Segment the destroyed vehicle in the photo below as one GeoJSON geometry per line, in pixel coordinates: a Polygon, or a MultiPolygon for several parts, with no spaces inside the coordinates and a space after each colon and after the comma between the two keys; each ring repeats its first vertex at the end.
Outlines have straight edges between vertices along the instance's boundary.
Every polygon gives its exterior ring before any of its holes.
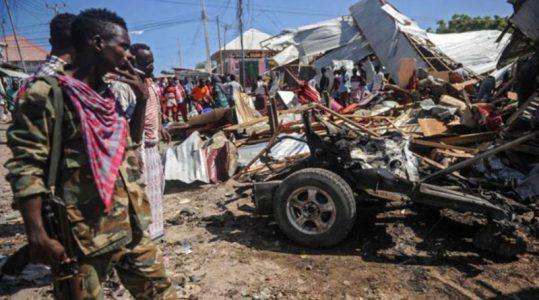
{"type": "MultiPolygon", "coordinates": [[[[409,140],[399,135],[378,138],[365,136],[347,128],[334,126],[326,121],[314,110],[303,112],[303,122],[305,130],[305,139],[299,139],[309,145],[310,156],[265,177],[254,178],[253,198],[258,214],[273,214],[280,228],[288,238],[302,245],[313,247],[329,247],[341,242],[350,232],[355,223],[357,212],[365,201],[372,198],[407,202],[428,209],[450,209],[461,213],[471,212],[487,220],[486,225],[474,236],[474,244],[481,249],[491,251],[502,256],[514,256],[526,250],[526,239],[521,233],[520,225],[513,221],[513,205],[506,203],[507,198],[495,192],[481,193],[481,189],[475,189],[459,174],[455,178],[454,172],[510,147],[534,138],[538,132],[529,134],[438,172],[419,179],[417,158],[408,149],[409,140]],[[311,128],[312,121],[324,124],[327,134],[323,137],[311,128]]],[[[298,137],[282,136],[282,139],[291,138],[298,141],[298,137]]]]}

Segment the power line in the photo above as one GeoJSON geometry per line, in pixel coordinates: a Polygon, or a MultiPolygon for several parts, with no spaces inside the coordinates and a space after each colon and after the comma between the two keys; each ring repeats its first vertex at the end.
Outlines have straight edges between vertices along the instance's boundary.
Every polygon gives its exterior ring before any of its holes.
{"type": "Polygon", "coordinates": [[[53,10],[55,16],[59,14],[61,9],[66,7],[66,4],[64,3],[55,3],[51,5],[50,5],[47,3],[45,4],[46,8],[53,10]]]}
{"type": "MultiPolygon", "coordinates": [[[[257,6],[253,7],[253,11],[267,10],[279,13],[288,14],[299,14],[315,16],[335,16],[322,11],[316,11],[308,10],[297,8],[291,9],[293,8],[281,8],[283,9],[276,8],[272,8],[265,6],[257,6]]],[[[192,2],[188,2],[177,0],[145,0],[148,1],[166,3],[180,5],[186,5],[195,6],[198,5],[192,2]]],[[[208,4],[207,7],[219,8],[219,6],[214,4],[208,4]]]]}

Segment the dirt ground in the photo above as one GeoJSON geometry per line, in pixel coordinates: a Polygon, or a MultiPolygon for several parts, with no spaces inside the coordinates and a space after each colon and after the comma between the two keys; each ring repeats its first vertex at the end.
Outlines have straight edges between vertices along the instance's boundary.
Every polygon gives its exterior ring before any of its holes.
{"type": "MultiPolygon", "coordinates": [[[[224,184],[188,186],[175,183],[167,183],[165,202],[166,233],[159,246],[163,252],[176,288],[185,299],[539,299],[539,269],[538,246],[536,241],[527,253],[515,259],[504,260],[478,250],[471,244],[471,238],[478,225],[471,221],[457,221],[455,217],[444,213],[442,218],[429,218],[402,207],[376,204],[361,205],[357,225],[345,242],[333,248],[320,250],[307,249],[293,244],[281,233],[272,218],[254,214],[250,198],[236,195],[232,186],[224,184]]],[[[4,178],[6,171],[2,166],[0,173],[0,259],[12,253],[25,242],[23,225],[20,216],[10,208],[11,196],[10,188],[4,178]]],[[[49,277],[45,268],[35,266],[26,271],[23,279],[3,280],[0,284],[0,298],[27,299],[50,298],[49,277]]],[[[129,299],[128,293],[113,280],[106,285],[109,298],[129,299]]],[[[0,123],[0,165],[11,155],[5,144],[5,125],[0,123]]]]}

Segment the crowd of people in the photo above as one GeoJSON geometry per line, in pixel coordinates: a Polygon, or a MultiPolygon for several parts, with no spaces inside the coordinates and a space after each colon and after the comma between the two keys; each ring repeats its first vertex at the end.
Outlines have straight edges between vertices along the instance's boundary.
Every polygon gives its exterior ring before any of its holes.
{"type": "Polygon", "coordinates": [[[233,74],[221,76],[213,73],[209,79],[196,77],[192,78],[188,77],[181,79],[176,76],[161,77],[157,83],[157,87],[160,94],[162,115],[162,120],[164,123],[173,122],[180,122],[180,117],[186,123],[190,116],[207,112],[216,108],[226,108],[234,106],[234,92],[244,92],[242,87],[233,74]]]}
{"type": "Polygon", "coordinates": [[[383,73],[383,68],[378,59],[374,56],[370,56],[361,61],[350,71],[343,66],[334,70],[324,67],[320,69],[321,76],[319,81],[311,81],[311,85],[318,90],[321,95],[325,92],[330,94],[337,102],[342,107],[347,106],[353,103],[360,103],[370,95],[375,94],[383,90],[385,84],[391,81],[390,75],[383,73]]]}

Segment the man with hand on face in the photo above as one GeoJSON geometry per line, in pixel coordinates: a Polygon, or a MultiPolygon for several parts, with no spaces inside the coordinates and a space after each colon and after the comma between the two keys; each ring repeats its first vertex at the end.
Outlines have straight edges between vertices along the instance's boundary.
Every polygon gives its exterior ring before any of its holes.
{"type": "Polygon", "coordinates": [[[125,118],[119,115],[114,98],[103,78],[108,72],[117,72],[122,76],[120,80],[130,85],[137,97],[137,106],[131,118],[143,125],[145,108],[148,97],[148,87],[132,68],[127,72],[117,69],[126,63],[130,42],[125,21],[114,13],[104,9],[89,9],[80,13],[72,24],[71,33],[76,55],[70,70],[58,73],[54,78],[35,78],[19,101],[13,124],[8,130],[8,144],[14,155],[5,165],[9,172],[7,177],[12,186],[15,204],[20,210],[24,220],[27,236],[33,259],[55,266],[76,260],[82,280],[82,299],[104,299],[103,286],[111,267],[115,268],[123,284],[136,299],[175,299],[177,295],[165,271],[161,254],[148,236],[146,229],[151,220],[148,198],[141,187],[143,179],[134,145],[142,136],[143,126],[129,128],[125,118]],[[74,250],[67,251],[64,245],[47,234],[42,215],[42,204],[53,194],[60,198],[65,207],[74,250]],[[54,188],[49,187],[47,177],[53,142],[59,140],[61,152],[54,188]],[[54,128],[58,96],[62,97],[63,111],[60,139],[52,132],[54,128]],[[75,253],[74,257],[68,257],[68,253],[75,253]]]}
{"type": "Polygon", "coordinates": [[[152,238],[164,235],[163,212],[162,205],[157,205],[163,201],[164,183],[164,177],[162,164],[158,146],[161,139],[166,142],[170,142],[170,134],[163,128],[161,120],[160,96],[159,87],[153,82],[154,58],[150,47],[144,44],[133,44],[130,49],[131,54],[134,56],[136,68],[144,73],[142,76],[147,88],[148,98],[146,105],[144,121],[140,124],[144,124],[143,133],[141,155],[143,163],[143,175],[146,185],[145,190],[152,208],[152,217],[153,221],[150,227],[150,234],[152,238]]]}

